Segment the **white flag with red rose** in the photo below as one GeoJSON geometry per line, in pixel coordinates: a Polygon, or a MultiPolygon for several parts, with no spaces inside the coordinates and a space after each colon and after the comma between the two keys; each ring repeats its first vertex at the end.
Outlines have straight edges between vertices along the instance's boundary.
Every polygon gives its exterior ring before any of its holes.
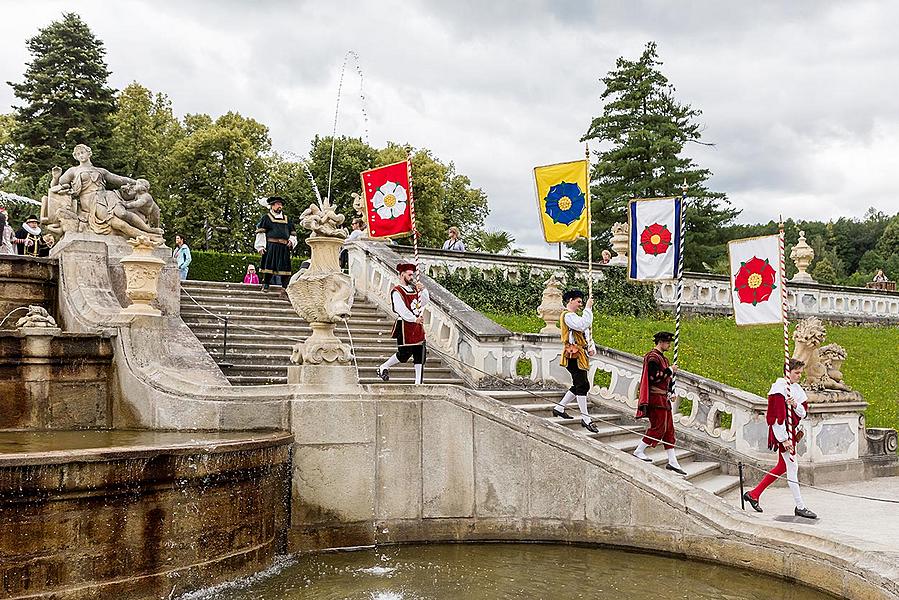
{"type": "Polygon", "coordinates": [[[734,314],[737,325],[765,324],[782,322],[781,297],[780,246],[778,234],[730,241],[728,247],[730,266],[730,281],[734,314]]]}
{"type": "Polygon", "coordinates": [[[629,254],[630,260],[628,274],[630,279],[640,281],[660,281],[676,279],[680,249],[680,230],[682,198],[638,199],[630,200],[628,213],[629,223],[629,254]]]}

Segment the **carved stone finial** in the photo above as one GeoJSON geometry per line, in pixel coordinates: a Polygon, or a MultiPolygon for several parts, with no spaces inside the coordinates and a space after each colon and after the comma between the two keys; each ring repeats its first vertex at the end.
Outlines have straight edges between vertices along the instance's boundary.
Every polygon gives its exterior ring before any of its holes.
{"type": "Polygon", "coordinates": [[[612,249],[616,254],[610,260],[608,264],[613,265],[627,265],[628,261],[627,257],[629,238],[629,227],[627,223],[614,223],[611,228],[611,243],[612,249]]]}
{"type": "Polygon", "coordinates": [[[329,201],[328,198],[324,198],[321,204],[312,204],[300,215],[300,222],[301,226],[312,231],[311,237],[331,237],[343,239],[347,237],[348,233],[346,229],[340,226],[344,223],[345,219],[344,215],[336,213],[329,201]]]}
{"type": "Polygon", "coordinates": [[[545,288],[542,295],[542,301],[540,305],[537,309],[537,313],[545,322],[547,325],[540,330],[540,334],[562,334],[558,326],[561,315],[563,311],[562,300],[563,294],[559,287],[559,283],[553,273],[545,282],[545,288]]]}
{"type": "Polygon", "coordinates": [[[16,328],[56,328],[57,324],[54,318],[49,314],[47,310],[40,306],[36,305],[29,305],[27,314],[16,321],[16,328]]]}
{"type": "Polygon", "coordinates": [[[812,276],[806,271],[813,260],[815,256],[814,250],[807,244],[804,231],[800,231],[799,239],[796,245],[792,249],[789,256],[797,267],[798,271],[790,281],[793,282],[799,282],[814,283],[812,276]]]}

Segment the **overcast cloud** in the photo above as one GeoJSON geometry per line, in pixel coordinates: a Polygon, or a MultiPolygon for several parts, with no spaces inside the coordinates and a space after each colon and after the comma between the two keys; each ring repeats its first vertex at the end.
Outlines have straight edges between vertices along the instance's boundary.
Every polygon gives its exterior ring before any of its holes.
{"type": "MultiPolygon", "coordinates": [[[[887,0],[866,2],[625,1],[593,2],[527,0],[492,2],[488,0],[343,2],[142,0],[108,2],[0,1],[0,81],[21,81],[28,56],[24,41],[66,11],[77,11],[106,45],[112,85],[120,89],[133,80],[170,96],[177,114],[204,112],[216,116],[233,109],[268,125],[276,149],[306,153],[312,135],[331,133],[339,69],[349,48],[359,53],[363,72],[370,143],[380,147],[390,140],[428,147],[487,192],[491,209],[488,226],[509,230],[530,253],[545,254],[536,212],[531,173],[532,166],[579,158],[584,150],[578,140],[601,107],[599,80],[621,55],[635,59],[649,39],[658,42],[664,72],[676,87],[679,99],[703,110],[704,140],[716,146],[687,148],[698,164],[713,171],[710,188],[726,192],[745,222],[766,222],[779,214],[799,219],[861,217],[869,206],[890,214],[899,212],[896,175],[899,152],[899,35],[899,4],[887,0]]],[[[347,71],[338,134],[363,136],[358,76],[347,71]]],[[[0,85],[0,112],[16,102],[10,87],[0,85]]]]}

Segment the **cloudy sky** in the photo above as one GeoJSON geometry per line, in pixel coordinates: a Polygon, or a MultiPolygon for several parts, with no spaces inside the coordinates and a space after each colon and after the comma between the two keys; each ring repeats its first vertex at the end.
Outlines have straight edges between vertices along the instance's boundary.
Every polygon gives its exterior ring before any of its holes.
{"type": "MultiPolygon", "coordinates": [[[[348,49],[359,54],[369,121],[363,122],[358,76],[352,62],[345,78],[338,133],[368,137],[376,147],[390,140],[428,147],[487,192],[491,209],[488,226],[509,230],[530,253],[543,254],[551,250],[542,242],[531,178],[532,166],[580,158],[583,151],[578,141],[593,117],[601,112],[599,78],[613,68],[617,56],[637,57],[648,39],[658,42],[664,72],[676,87],[679,99],[703,110],[704,139],[714,147],[690,146],[691,157],[714,172],[710,188],[726,192],[745,222],[765,222],[780,215],[808,219],[861,217],[870,206],[891,214],[899,212],[899,101],[899,35],[899,3],[888,1],[669,1],[479,0],[346,2],[342,1],[132,0],[71,2],[0,0],[0,81],[20,81],[28,59],[24,41],[66,11],[77,11],[105,43],[113,87],[120,88],[135,80],[170,97],[177,113],[238,111],[268,125],[276,149],[306,153],[312,136],[332,129],[338,78],[348,49]]],[[[0,112],[16,102],[9,86],[0,86],[0,112]]]]}

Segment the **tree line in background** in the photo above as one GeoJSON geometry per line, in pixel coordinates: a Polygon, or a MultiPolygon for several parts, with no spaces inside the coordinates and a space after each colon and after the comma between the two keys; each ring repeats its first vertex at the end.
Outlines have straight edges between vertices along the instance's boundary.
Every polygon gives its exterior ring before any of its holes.
{"type": "MultiPolygon", "coordinates": [[[[180,231],[190,239],[194,248],[228,252],[250,251],[256,222],[264,210],[255,199],[277,194],[288,199],[288,212],[296,217],[314,198],[310,173],[325,195],[331,156],[331,136],[314,136],[306,153],[308,173],[295,154],[274,152],[267,126],[233,111],[214,119],[205,113],[176,117],[168,97],[134,82],[118,92],[109,87],[104,45],[77,15],[68,13],[27,41],[32,58],[20,83],[10,83],[20,103],[11,114],[0,114],[0,189],[38,199],[46,192],[51,167],[72,165],[71,151],[78,142],[92,146],[95,163],[117,173],[149,179],[169,237],[180,231]]],[[[624,220],[629,199],[680,195],[684,179],[687,184],[685,267],[692,271],[728,272],[726,244],[730,239],[776,232],[776,224],[734,225],[738,212],[723,193],[709,190],[705,183],[712,174],[683,155],[686,144],[701,144],[700,110],[677,101],[674,87],[662,73],[656,45],[650,41],[636,61],[622,57],[603,79],[602,114],[592,120],[582,141],[593,141],[591,184],[594,256],[609,245],[611,224],[624,220]]],[[[440,247],[448,225],[460,227],[468,248],[497,253],[518,253],[508,232],[483,230],[488,208],[487,195],[462,174],[428,150],[391,142],[379,149],[358,138],[342,136],[334,140],[334,161],[330,195],[339,212],[352,217],[352,193],[361,191],[360,171],[412,158],[417,219],[423,244],[440,247]]],[[[787,251],[797,241],[800,228],[817,254],[810,272],[821,283],[862,284],[880,267],[895,280],[899,274],[899,215],[891,217],[871,209],[863,219],[842,218],[829,223],[786,221],[787,251]]],[[[586,259],[586,241],[570,245],[569,258],[586,259]]],[[[21,220],[26,209],[10,207],[13,221],[21,220]]]]}

